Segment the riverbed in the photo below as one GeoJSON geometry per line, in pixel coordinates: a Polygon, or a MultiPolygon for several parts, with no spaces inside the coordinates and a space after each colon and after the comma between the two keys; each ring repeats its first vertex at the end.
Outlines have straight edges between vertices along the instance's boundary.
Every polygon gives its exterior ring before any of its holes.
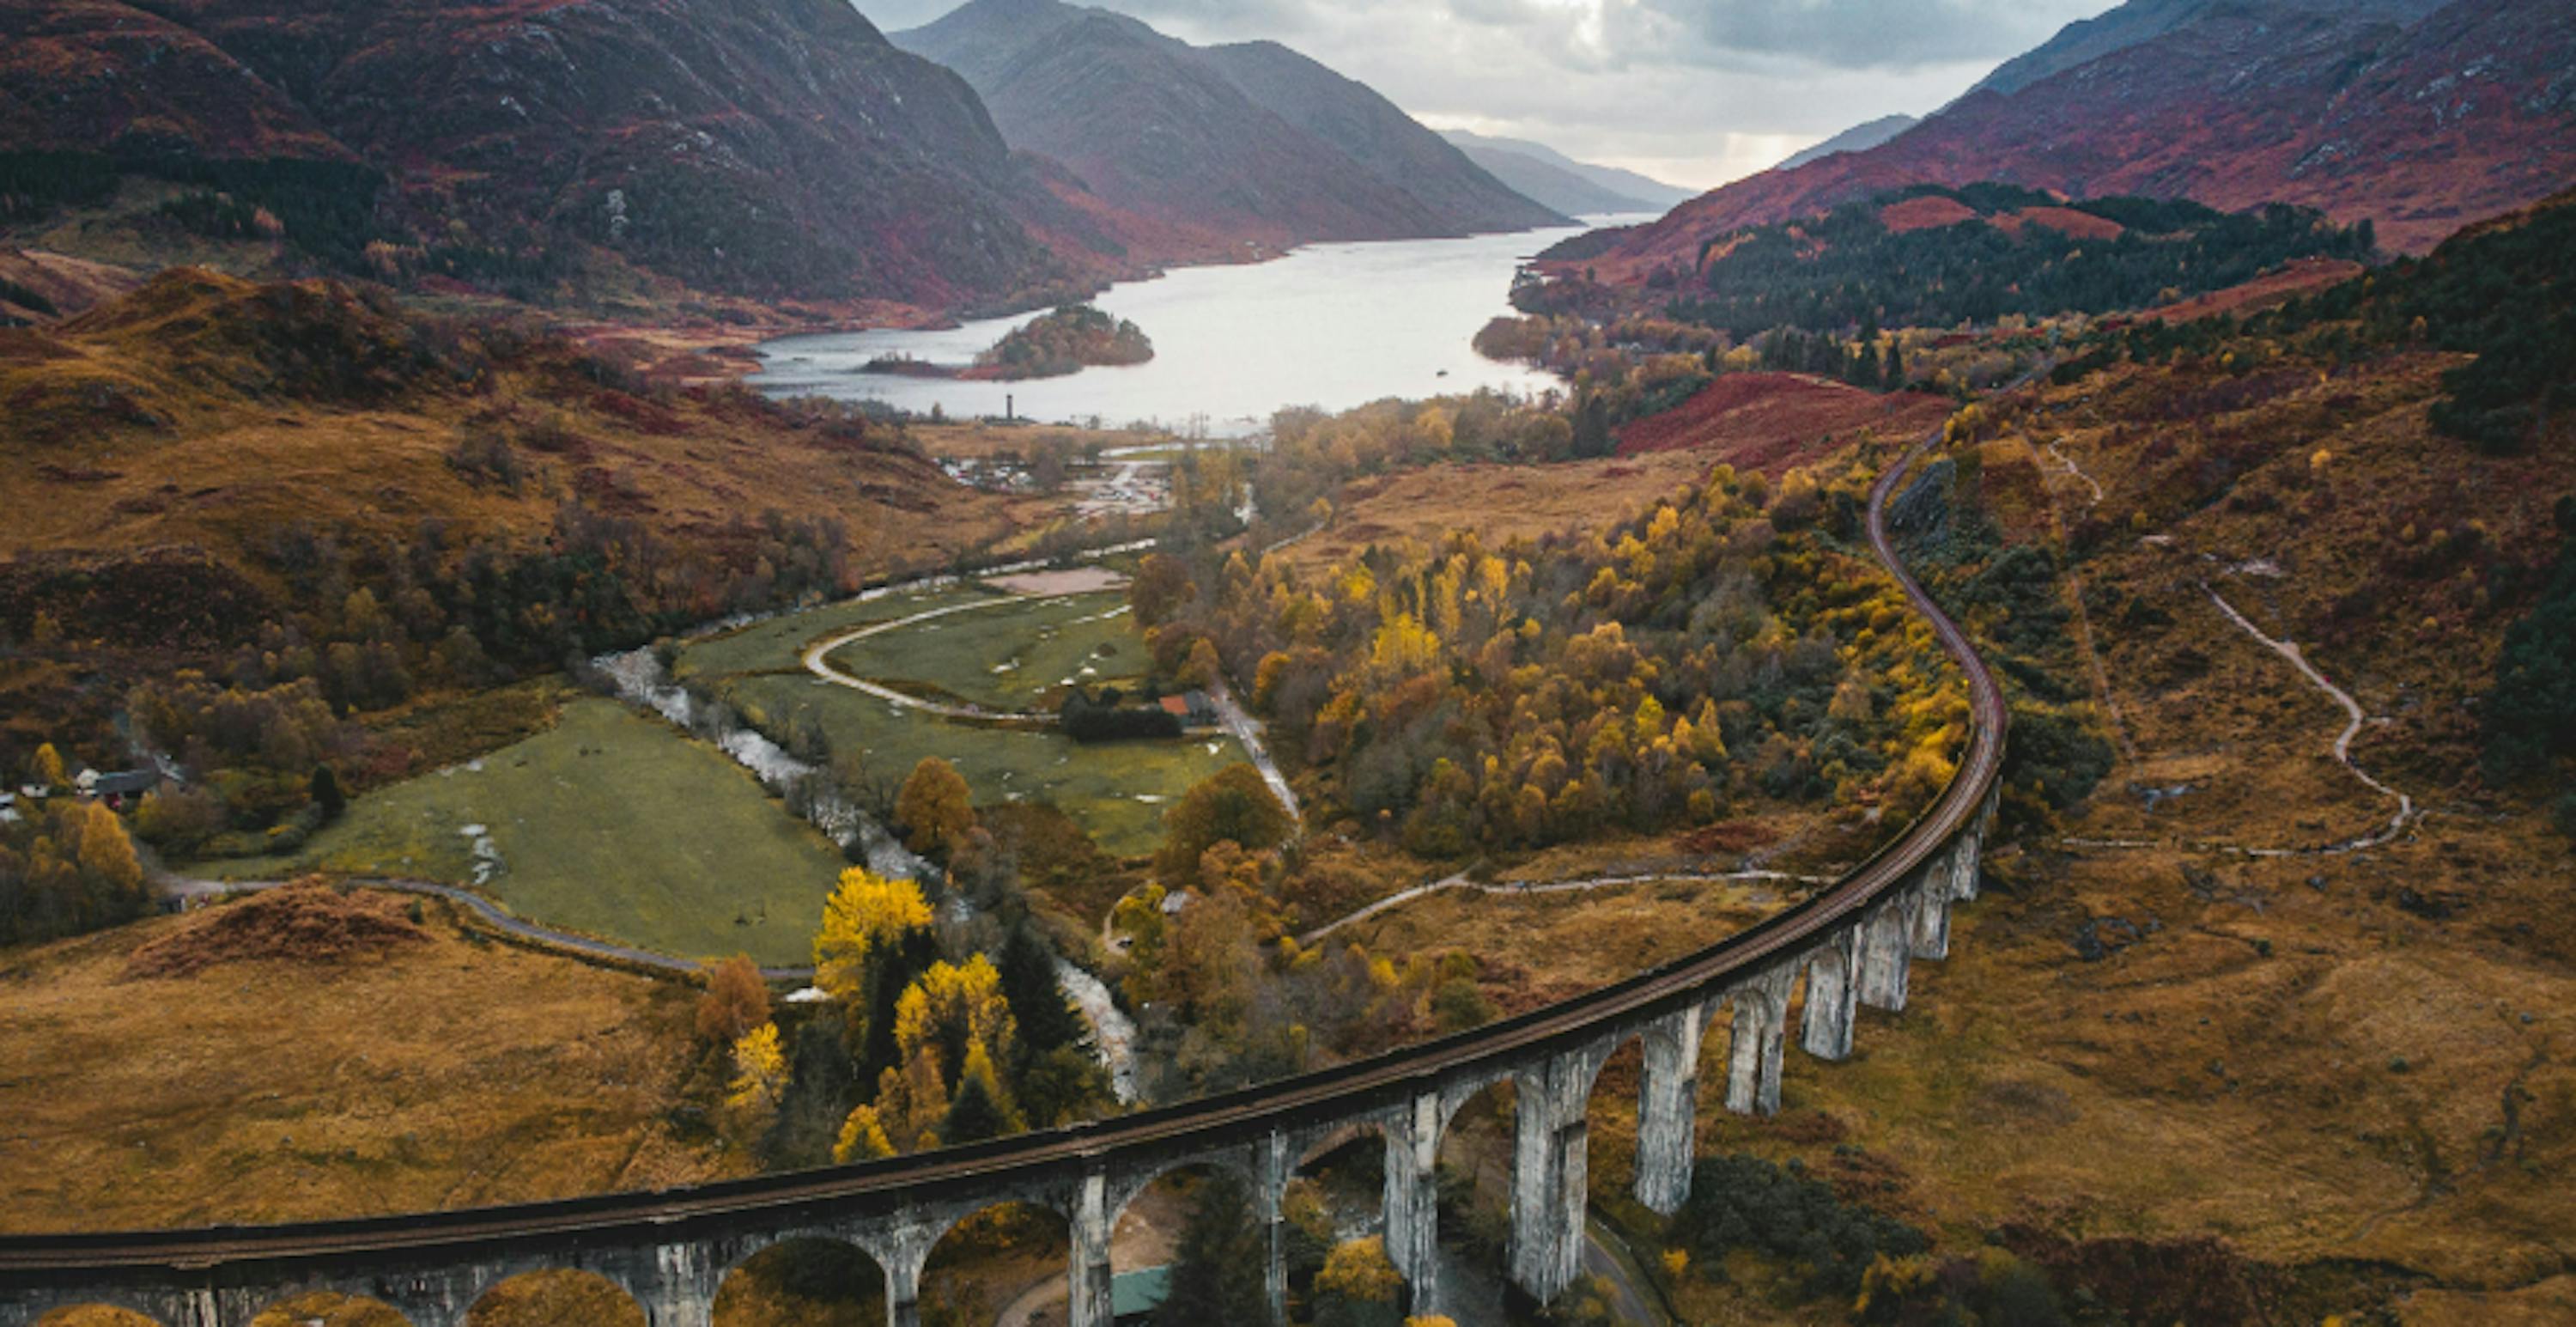
{"type": "MultiPolygon", "coordinates": [[[[1471,338],[1490,318],[1507,313],[1512,276],[1524,260],[1580,229],[1557,229],[1449,239],[1312,245],[1267,263],[1183,268],[1150,280],[1116,284],[1093,301],[1106,312],[1136,322],[1154,342],[1156,358],[1142,365],[1094,368],[1066,377],[1014,382],[967,381],[861,372],[870,361],[890,355],[961,366],[1036,313],[928,331],[887,329],[783,338],[758,347],[766,366],[749,381],[765,393],[877,400],[915,413],[1022,418],[1114,426],[1140,422],[1212,436],[1244,436],[1266,426],[1274,410],[1301,404],[1337,411],[1389,396],[1421,397],[1486,388],[1527,397],[1564,387],[1560,378],[1531,366],[1490,361],[1473,350],[1471,338]]],[[[1634,218],[1599,218],[1594,224],[1617,224],[1634,218]]]]}

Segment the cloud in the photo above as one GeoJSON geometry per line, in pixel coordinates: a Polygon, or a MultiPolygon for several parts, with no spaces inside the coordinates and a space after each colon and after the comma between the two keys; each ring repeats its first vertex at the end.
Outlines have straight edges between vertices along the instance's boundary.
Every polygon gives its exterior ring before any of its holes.
{"type": "MultiPolygon", "coordinates": [[[[1181,38],[1200,43],[1273,38],[1375,88],[1427,123],[1537,139],[1579,158],[1630,166],[1686,186],[1707,187],[1750,173],[1848,126],[1894,112],[1925,114],[1957,95],[1996,64],[2039,43],[2065,23],[2106,10],[2114,0],[1101,0],[1181,38]]],[[[950,6],[950,0],[862,0],[860,9],[890,31],[927,21],[950,6]]]]}

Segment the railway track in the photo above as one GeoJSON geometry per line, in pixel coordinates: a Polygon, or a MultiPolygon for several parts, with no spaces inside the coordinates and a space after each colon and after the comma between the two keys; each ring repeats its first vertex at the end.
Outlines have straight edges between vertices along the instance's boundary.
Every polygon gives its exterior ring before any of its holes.
{"type": "Polygon", "coordinates": [[[531,1240],[579,1238],[655,1240],[675,1230],[759,1212],[934,1190],[1042,1168],[1080,1167],[1123,1149],[1213,1146],[1268,1128],[1282,1128],[1360,1101],[1395,1097],[1451,1072],[1518,1060],[1582,1040],[1605,1024],[1678,1008],[1846,923],[1892,892],[1978,818],[2001,767],[2007,718],[2000,686],[1959,627],[1942,612],[1898,558],[1886,527],[1887,502],[1913,463],[1938,441],[1937,433],[1915,444],[1873,487],[1867,509],[1868,537],[1875,553],[1969,679],[1974,727],[1956,775],[1936,803],[1860,868],[1791,909],[1685,958],[1571,1000],[1449,1038],[1215,1097],[1084,1124],[852,1166],[771,1175],[676,1190],[621,1193],[539,1203],[254,1227],[214,1227],[0,1237],[0,1289],[16,1280],[109,1274],[121,1269],[201,1270],[236,1264],[291,1264],[300,1260],[433,1259],[531,1240]]]}

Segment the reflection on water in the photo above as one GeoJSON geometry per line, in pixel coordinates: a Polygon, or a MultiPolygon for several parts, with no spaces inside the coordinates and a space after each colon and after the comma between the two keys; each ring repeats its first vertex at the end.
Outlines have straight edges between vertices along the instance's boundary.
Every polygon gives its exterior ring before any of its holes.
{"type": "Polygon", "coordinates": [[[926,414],[935,404],[952,416],[1001,415],[1010,396],[1020,416],[1048,421],[1099,419],[1112,426],[1141,420],[1233,437],[1254,430],[1284,405],[1315,405],[1336,411],[1388,396],[1418,397],[1485,387],[1530,395],[1562,385],[1543,371],[1485,360],[1471,349],[1470,338],[1491,317],[1506,312],[1510,279],[1519,261],[1576,231],[1559,229],[1458,239],[1317,245],[1260,265],[1184,268],[1154,280],[1117,285],[1095,301],[1111,314],[1135,321],[1154,340],[1156,359],[1140,366],[1091,369],[1069,377],[1008,383],[913,378],[856,372],[872,359],[891,354],[961,366],[1031,314],[927,332],[889,330],[790,337],[761,346],[768,365],[751,382],[769,393],[868,398],[926,414]]]}

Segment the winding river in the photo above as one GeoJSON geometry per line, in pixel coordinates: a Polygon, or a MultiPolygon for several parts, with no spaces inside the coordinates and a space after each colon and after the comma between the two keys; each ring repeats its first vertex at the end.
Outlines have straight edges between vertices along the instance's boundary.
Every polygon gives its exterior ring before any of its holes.
{"type": "MultiPolygon", "coordinates": [[[[874,358],[891,355],[960,366],[1034,314],[973,322],[945,330],[876,330],[783,338],[760,346],[766,367],[750,381],[767,393],[877,400],[921,414],[937,407],[950,416],[1016,415],[1049,422],[1147,423],[1215,436],[1243,436],[1266,425],[1273,410],[1300,404],[1338,411],[1388,396],[1418,397],[1487,388],[1529,396],[1563,385],[1541,370],[1484,359],[1469,344],[1486,320],[1507,312],[1511,277],[1523,260],[1578,230],[1558,229],[1449,239],[1313,245],[1267,263],[1181,268],[1157,278],[1115,285],[1094,300],[1099,308],[1137,323],[1153,341],[1157,357],[1144,365],[1092,369],[1067,377],[1006,383],[897,376],[859,371],[874,358]]],[[[1597,218],[1594,224],[1617,224],[1634,218],[1597,218]]]]}

